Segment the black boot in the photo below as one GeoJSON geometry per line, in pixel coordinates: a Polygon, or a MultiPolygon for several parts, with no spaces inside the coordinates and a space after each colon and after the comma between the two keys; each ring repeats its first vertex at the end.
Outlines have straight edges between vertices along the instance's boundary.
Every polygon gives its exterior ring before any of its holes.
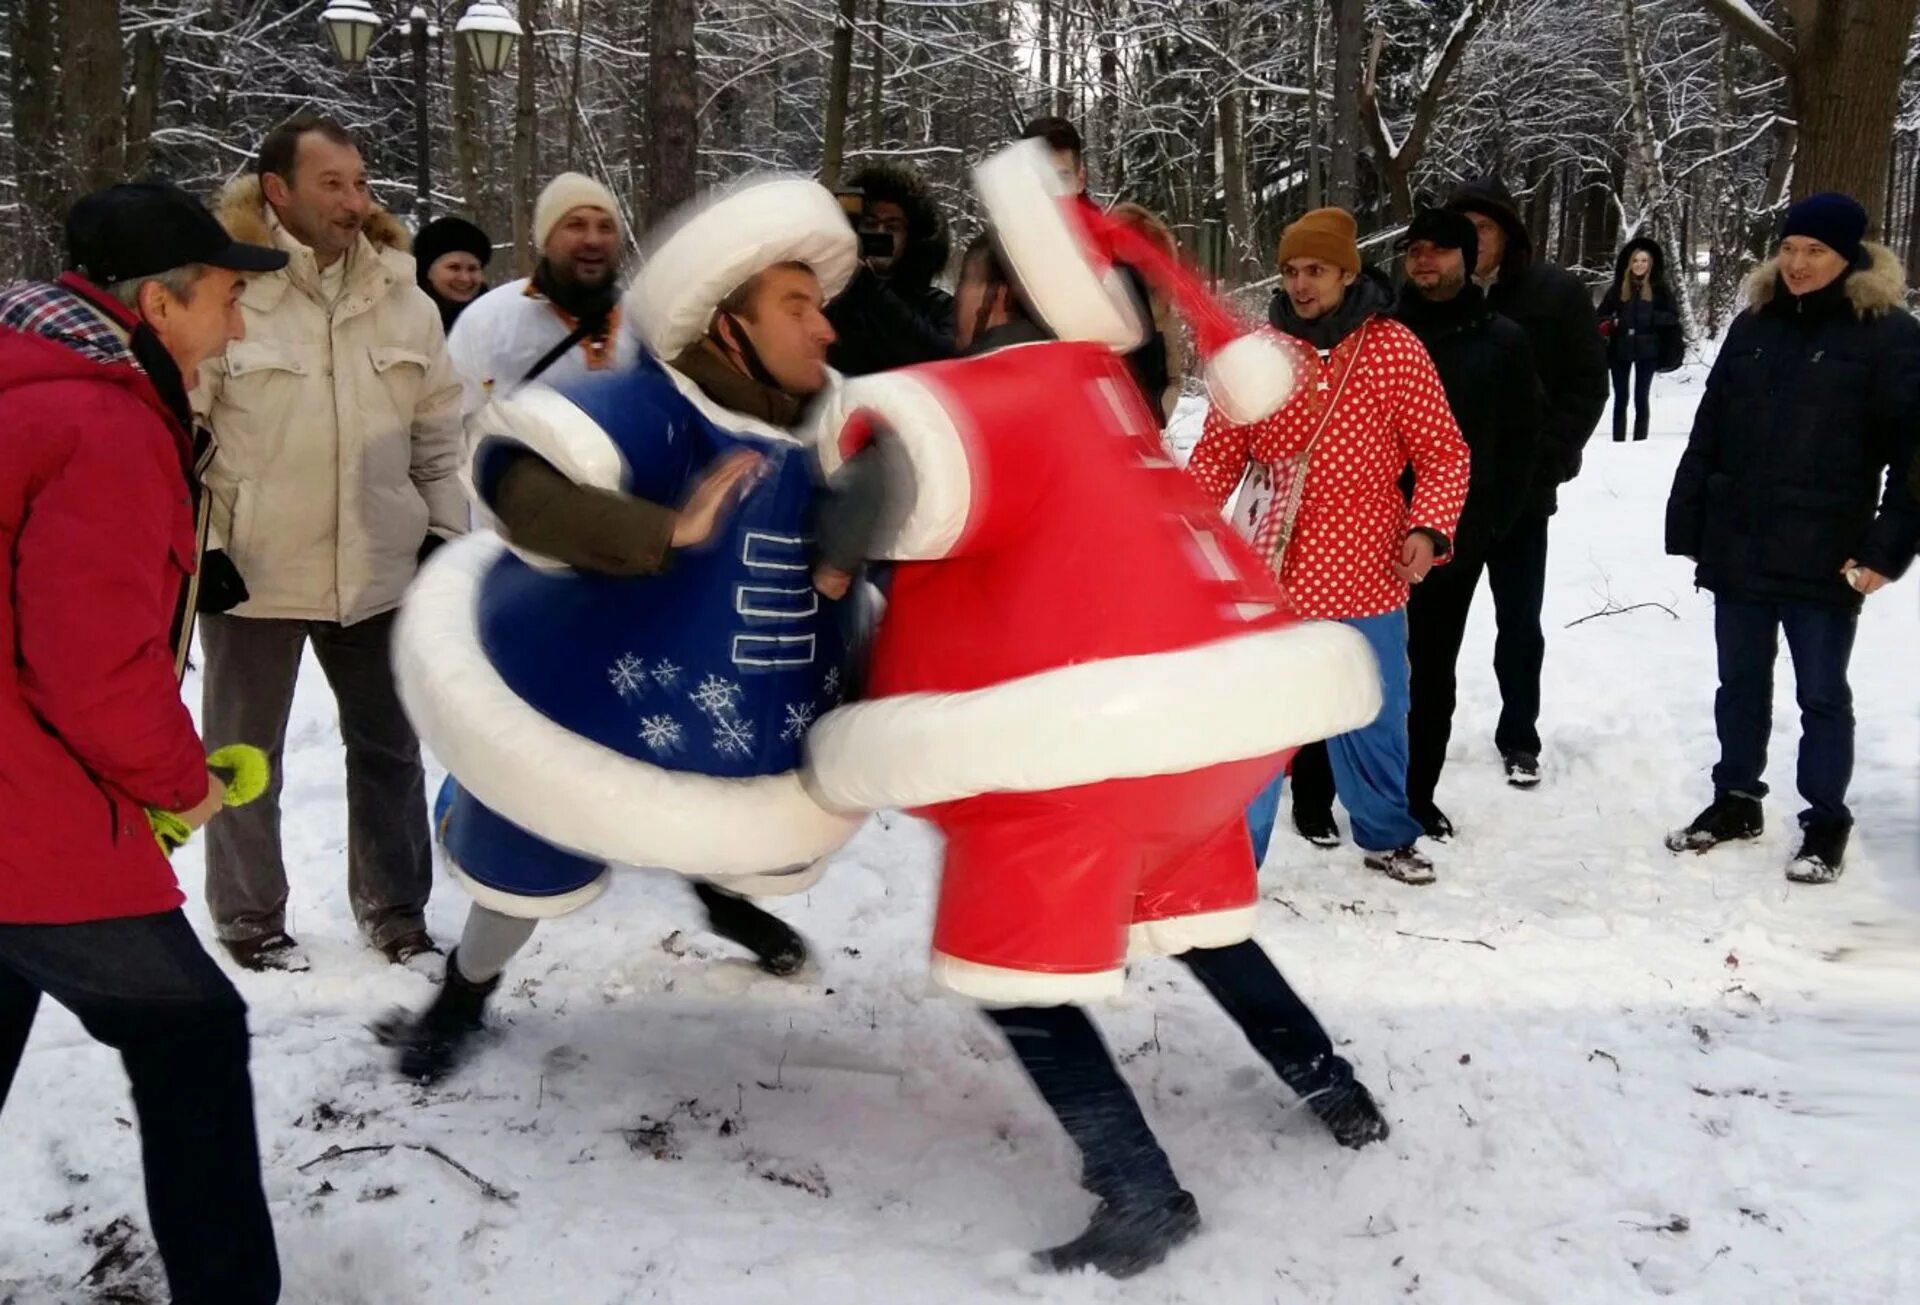
{"type": "Polygon", "coordinates": [[[1786,877],[1793,882],[1810,884],[1831,883],[1840,877],[1851,828],[1849,824],[1813,822],[1804,823],[1801,848],[1786,870],[1786,877]]]}
{"type": "Polygon", "coordinates": [[[381,1044],[398,1049],[397,1068],[402,1076],[426,1086],[441,1081],[464,1060],[476,1036],[481,1032],[486,1004],[499,985],[500,975],[480,984],[467,980],[457,968],[457,949],[448,955],[444,980],[432,1004],[416,1018],[398,1010],[376,1024],[373,1029],[381,1044]]]}
{"type": "Polygon", "coordinates": [[[789,977],[799,972],[807,962],[808,950],[804,939],[787,924],[742,896],[719,888],[704,881],[694,881],[694,890],[707,910],[709,926],[713,932],[751,951],[763,971],[778,977],[789,977]]]}
{"type": "Polygon", "coordinates": [[[1384,1140],[1390,1135],[1390,1127],[1368,1089],[1357,1080],[1348,1077],[1324,1089],[1306,1094],[1305,1101],[1341,1146],[1358,1150],[1373,1142],[1384,1140]]]}
{"type": "Polygon", "coordinates": [[[1758,797],[1734,793],[1722,793],[1685,828],[1669,834],[1665,841],[1669,851],[1703,853],[1725,842],[1754,840],[1764,832],[1764,816],[1762,803],[1758,797]]]}
{"type": "Polygon", "coordinates": [[[1297,802],[1292,809],[1292,820],[1298,835],[1314,846],[1325,849],[1335,848],[1341,845],[1342,837],[1340,831],[1330,808],[1306,808],[1297,802]]]}
{"type": "Polygon", "coordinates": [[[1200,1218],[1194,1197],[1184,1189],[1159,1202],[1143,1206],[1121,1207],[1102,1202],[1085,1231],[1070,1241],[1036,1254],[1036,1267],[1058,1273],[1089,1267],[1117,1279],[1132,1277],[1160,1263],[1171,1251],[1194,1236],[1200,1228],[1200,1218]]]}
{"type": "Polygon", "coordinates": [[[1455,835],[1455,828],[1447,816],[1432,801],[1410,801],[1411,812],[1421,825],[1425,836],[1436,841],[1447,841],[1455,835]]]}
{"type": "Polygon", "coordinates": [[[1241,1029],[1255,1050],[1269,1063],[1280,1079],[1314,1111],[1340,1144],[1354,1149],[1388,1136],[1389,1128],[1368,1090],[1355,1079],[1352,1065],[1336,1053],[1324,1028],[1257,943],[1250,941],[1219,948],[1194,948],[1179,958],[1241,1029]]]}
{"type": "Polygon", "coordinates": [[[1150,1267],[1197,1230],[1199,1219],[1192,1197],[1181,1189],[1170,1165],[1094,1025],[1080,1007],[996,1008],[983,1013],[996,1025],[1082,1157],[1082,1186],[1102,1199],[1087,1229],[1074,1240],[1038,1253],[1035,1266],[1060,1272],[1089,1266],[1116,1277],[1126,1277],[1150,1267]]]}

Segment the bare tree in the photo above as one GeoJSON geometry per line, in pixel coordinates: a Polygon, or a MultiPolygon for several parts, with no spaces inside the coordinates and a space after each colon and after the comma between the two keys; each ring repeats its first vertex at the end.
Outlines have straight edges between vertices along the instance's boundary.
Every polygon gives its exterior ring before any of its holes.
{"type": "Polygon", "coordinates": [[[1786,72],[1791,109],[1799,128],[1792,189],[1796,198],[1823,191],[1840,191],[1858,198],[1877,225],[1886,212],[1888,162],[1901,79],[1905,70],[1919,0],[1779,0],[1793,27],[1791,40],[1743,0],[1702,0],[1734,32],[1786,72]]]}
{"type": "Polygon", "coordinates": [[[697,86],[694,0],[651,0],[651,19],[649,35],[648,120],[649,133],[647,222],[648,226],[693,197],[696,189],[699,101],[697,86]]]}

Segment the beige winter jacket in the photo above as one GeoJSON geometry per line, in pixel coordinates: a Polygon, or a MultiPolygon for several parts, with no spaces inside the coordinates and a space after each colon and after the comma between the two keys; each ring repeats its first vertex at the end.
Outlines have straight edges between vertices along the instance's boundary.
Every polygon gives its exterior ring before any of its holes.
{"type": "Polygon", "coordinates": [[[251,596],[233,615],[355,623],[397,607],[414,574],[427,531],[450,537],[464,532],[469,515],[457,473],[462,458],[461,385],[449,361],[438,309],[417,284],[406,231],[395,218],[378,209],[347,261],[336,299],[329,308],[312,253],[269,217],[257,176],[231,184],[221,201],[220,218],[235,239],[287,249],[293,259],[284,271],[251,279],[240,300],[247,334],[203,369],[193,403],[213,430],[217,449],[205,481],[213,505],[209,547],[227,550],[251,596]]]}

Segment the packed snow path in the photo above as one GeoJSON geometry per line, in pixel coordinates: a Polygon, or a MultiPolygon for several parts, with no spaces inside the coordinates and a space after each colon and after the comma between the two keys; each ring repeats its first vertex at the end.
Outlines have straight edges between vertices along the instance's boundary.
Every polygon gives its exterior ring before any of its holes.
{"type": "MultiPolygon", "coordinates": [[[[1661,549],[1662,504],[1701,378],[1663,378],[1650,444],[1596,442],[1554,528],[1542,789],[1507,790],[1492,745],[1491,605],[1483,589],[1463,660],[1462,704],[1442,800],[1462,835],[1437,853],[1439,884],[1409,889],[1365,872],[1351,848],[1323,855],[1282,830],[1265,873],[1261,937],[1382,1097],[1394,1137],[1359,1155],[1337,1149],[1176,965],[1137,966],[1127,998],[1097,1015],[1207,1221],[1201,1238],[1132,1284],[1030,1275],[1022,1251],[1077,1232],[1088,1209],[1064,1141],[976,1013],[922,993],[937,844],[925,827],[896,816],[869,825],[811,896],[777,908],[814,942],[818,964],[800,983],[772,980],[696,929],[698,905],[675,880],[629,875],[587,914],[547,926],[508,977],[500,1037],[441,1091],[398,1083],[364,1025],[389,1007],[426,1001],[430,984],[356,944],[344,897],[345,809],[334,712],[317,671],[305,676],[291,734],[285,836],[295,887],[291,926],[316,962],[309,975],[238,978],[252,1009],[259,1122],[291,1302],[901,1302],[996,1301],[1325,1302],[1887,1302],[1920,1300],[1920,775],[1920,586],[1913,577],[1868,603],[1853,670],[1860,719],[1854,854],[1835,887],[1789,886],[1796,717],[1783,658],[1766,839],[1700,859],[1670,857],[1659,840],[1706,802],[1713,745],[1711,604],[1661,549]],[[1564,627],[1598,610],[1653,606],[1564,627]]],[[[116,1062],[59,1009],[45,1008],[0,1130],[0,1303],[158,1300],[126,1090],[116,1062]]],[[[438,936],[455,937],[466,900],[443,882],[431,910],[438,936]]],[[[176,859],[202,927],[197,847],[176,859]]]]}

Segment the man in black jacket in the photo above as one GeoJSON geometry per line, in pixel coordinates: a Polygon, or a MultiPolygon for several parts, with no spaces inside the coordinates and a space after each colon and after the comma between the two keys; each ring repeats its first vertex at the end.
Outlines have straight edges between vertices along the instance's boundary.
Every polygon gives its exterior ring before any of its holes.
{"type": "Polygon", "coordinates": [[[1540,619],[1544,596],[1548,545],[1548,520],[1557,508],[1557,488],[1579,473],[1583,449],[1605,408],[1608,392],[1608,368],[1589,291],[1567,270],[1536,260],[1532,242],[1511,195],[1496,178],[1463,185],[1447,208],[1468,218],[1476,228],[1478,252],[1474,279],[1492,310],[1516,322],[1527,334],[1546,401],[1535,441],[1536,458],[1530,486],[1516,521],[1494,542],[1485,562],[1499,623],[1494,660],[1504,708],[1495,734],[1510,785],[1529,789],[1540,782],[1538,721],[1545,642],[1540,619]]]}
{"type": "Polygon", "coordinates": [[[877,162],[850,175],[846,184],[864,194],[859,224],[864,237],[881,236],[890,242],[890,252],[866,257],[846,290],[827,307],[827,316],[838,337],[829,352],[829,364],[847,376],[858,376],[954,357],[953,296],[933,283],[948,261],[951,246],[946,224],[920,176],[904,166],[877,162]]]}
{"type": "Polygon", "coordinates": [[[1395,315],[1415,333],[1431,355],[1472,457],[1469,495],[1456,532],[1452,564],[1435,570],[1412,592],[1408,612],[1411,679],[1408,800],[1429,837],[1447,838],[1454,829],[1433,800],[1449,742],[1457,689],[1456,667],[1470,607],[1489,553],[1523,513],[1532,479],[1543,400],[1526,332],[1493,311],[1468,276],[1476,264],[1477,234],[1471,222],[1458,213],[1428,209],[1417,216],[1406,236],[1406,279],[1395,315]]]}
{"type": "Polygon", "coordinates": [[[1853,820],[1845,801],[1854,755],[1854,724],[1847,670],[1863,599],[1904,573],[1920,540],[1920,507],[1906,478],[1920,442],[1920,324],[1906,309],[1902,263],[1890,250],[1866,243],[1867,213],[1847,196],[1827,194],[1803,200],[1788,212],[1778,257],[1757,270],[1748,285],[1749,306],[1733,324],[1713,367],[1667,506],[1666,549],[1697,562],[1696,583],[1714,593],[1719,682],[1715,713],[1721,756],[1712,773],[1716,799],[1691,825],[1667,838],[1670,849],[1705,852],[1721,842],[1759,837],[1779,633],[1783,630],[1792,656],[1803,726],[1796,781],[1808,808],[1799,816],[1804,839],[1786,875],[1797,882],[1830,882],[1839,876],[1853,820]]]}

